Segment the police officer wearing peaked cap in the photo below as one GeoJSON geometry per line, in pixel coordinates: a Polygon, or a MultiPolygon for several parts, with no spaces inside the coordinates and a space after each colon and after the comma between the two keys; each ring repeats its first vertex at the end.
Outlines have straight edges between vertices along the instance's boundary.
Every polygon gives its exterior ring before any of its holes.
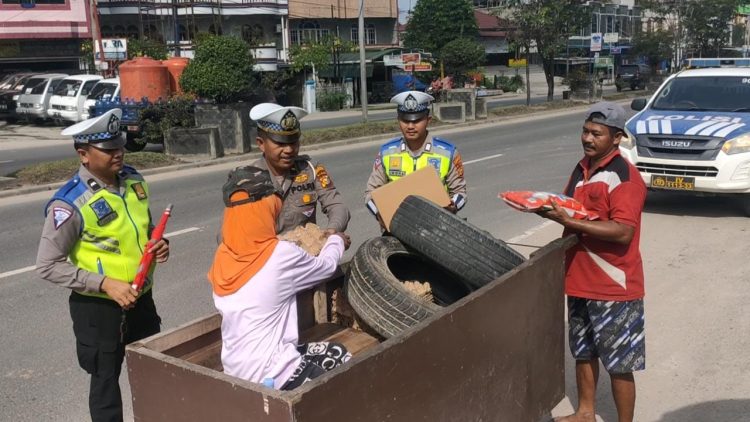
{"type": "Polygon", "coordinates": [[[316,223],[316,213],[318,204],[328,220],[327,226],[321,228],[330,233],[345,232],[350,218],[350,214],[326,169],[322,164],[311,161],[309,156],[299,154],[301,130],[299,120],[308,114],[304,109],[297,107],[285,107],[272,103],[262,103],[253,107],[250,112],[250,118],[256,122],[258,131],[256,142],[263,155],[250,165],[269,171],[272,177],[274,185],[281,194],[283,202],[282,209],[277,221],[277,233],[282,233],[308,223],[316,223]]]}
{"type": "Polygon", "coordinates": [[[126,344],[159,332],[160,322],[152,296],[153,270],[140,294],[129,287],[136,274],[143,252],[150,250],[154,252],[158,263],[168,260],[169,247],[165,239],[153,244],[149,240],[152,224],[149,209],[150,190],[138,171],[123,164],[125,140],[119,130],[121,110],[114,109],[100,116],[86,120],[65,129],[61,134],[72,137],[81,165],[76,174],[54,194],[45,209],[45,221],[36,260],[37,273],[44,279],[71,290],[69,302],[79,366],[90,374],[89,407],[92,421],[123,421],[119,378],[126,344]]]}
{"type": "Polygon", "coordinates": [[[456,147],[448,141],[429,135],[427,127],[431,120],[430,105],[434,98],[427,94],[417,91],[406,91],[392,97],[390,101],[397,104],[397,116],[402,136],[391,140],[382,145],[374,162],[365,192],[366,207],[374,214],[378,214],[377,208],[371,198],[371,192],[381,186],[427,166],[431,166],[435,168],[447,191],[452,202],[448,209],[455,213],[466,204],[466,185],[461,157],[456,147]]]}

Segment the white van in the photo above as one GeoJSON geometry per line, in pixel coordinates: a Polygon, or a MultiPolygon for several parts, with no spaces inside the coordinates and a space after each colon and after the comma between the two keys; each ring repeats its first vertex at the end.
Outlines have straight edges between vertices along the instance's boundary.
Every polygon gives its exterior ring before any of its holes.
{"type": "Polygon", "coordinates": [[[48,114],[50,118],[60,121],[70,122],[74,123],[82,120],[82,113],[85,101],[94,87],[103,78],[98,75],[91,75],[83,74],[70,76],[59,83],[55,89],[53,95],[49,100],[48,114]]]}
{"type": "Polygon", "coordinates": [[[47,112],[49,101],[57,84],[67,77],[67,74],[42,74],[33,77],[27,81],[23,91],[19,96],[17,103],[16,113],[18,117],[27,120],[44,120],[48,118],[47,112]]]}
{"type": "Polygon", "coordinates": [[[119,77],[114,78],[104,79],[97,82],[91,91],[84,103],[81,113],[81,120],[85,120],[91,117],[90,115],[91,107],[94,107],[97,101],[111,101],[120,96],[120,84],[119,77]]]}

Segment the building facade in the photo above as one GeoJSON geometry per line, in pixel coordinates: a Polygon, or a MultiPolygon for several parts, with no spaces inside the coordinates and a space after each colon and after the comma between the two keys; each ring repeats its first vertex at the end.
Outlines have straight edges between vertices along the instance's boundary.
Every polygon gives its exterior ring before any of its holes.
{"type": "Polygon", "coordinates": [[[69,73],[80,73],[80,69],[86,69],[82,57],[82,41],[91,38],[91,15],[88,2],[84,0],[0,0],[0,73],[7,73],[20,70],[43,71],[57,71],[69,73]]]}

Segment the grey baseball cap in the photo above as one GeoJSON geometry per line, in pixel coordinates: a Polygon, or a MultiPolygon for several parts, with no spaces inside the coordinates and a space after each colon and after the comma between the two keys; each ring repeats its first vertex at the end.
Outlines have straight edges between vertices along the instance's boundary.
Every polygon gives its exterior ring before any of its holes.
{"type": "Polygon", "coordinates": [[[603,101],[595,104],[587,111],[585,120],[590,121],[619,129],[624,130],[626,119],[626,113],[623,107],[616,103],[603,101]],[[596,116],[591,116],[596,113],[600,113],[604,118],[596,116]]]}

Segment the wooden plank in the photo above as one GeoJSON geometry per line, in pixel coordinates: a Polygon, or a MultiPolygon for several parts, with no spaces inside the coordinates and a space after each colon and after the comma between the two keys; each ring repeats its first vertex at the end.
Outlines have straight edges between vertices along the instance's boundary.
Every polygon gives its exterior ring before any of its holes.
{"type": "Polygon", "coordinates": [[[335,342],[343,344],[352,355],[356,355],[367,350],[372,347],[380,343],[379,341],[366,333],[349,328],[344,329],[336,332],[324,339],[324,341],[335,342]]]}

